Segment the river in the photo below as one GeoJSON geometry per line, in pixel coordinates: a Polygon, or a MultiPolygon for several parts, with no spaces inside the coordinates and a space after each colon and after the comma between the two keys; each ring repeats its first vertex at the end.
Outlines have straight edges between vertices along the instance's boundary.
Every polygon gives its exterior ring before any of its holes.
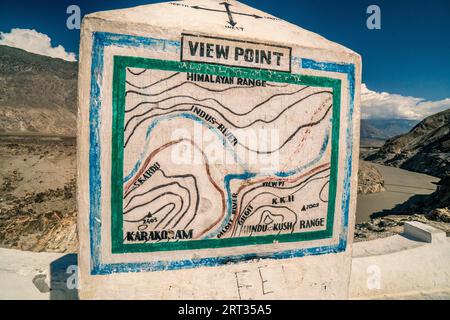
{"type": "Polygon", "coordinates": [[[433,193],[436,189],[436,185],[431,182],[439,182],[439,178],[434,177],[401,169],[394,167],[385,166],[372,163],[381,173],[385,181],[385,187],[386,191],[376,194],[358,195],[356,219],[356,224],[370,220],[370,215],[376,212],[379,212],[385,209],[392,209],[397,205],[403,203],[415,195],[425,195],[433,193]]]}

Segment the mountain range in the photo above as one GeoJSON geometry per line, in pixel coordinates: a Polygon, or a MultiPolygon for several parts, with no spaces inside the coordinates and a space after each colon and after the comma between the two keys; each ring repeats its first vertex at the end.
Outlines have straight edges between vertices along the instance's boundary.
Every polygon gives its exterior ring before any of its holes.
{"type": "Polygon", "coordinates": [[[361,127],[360,131],[361,137],[361,146],[382,146],[387,139],[388,139],[405,133],[412,129],[419,121],[415,120],[403,119],[361,119],[361,127]]]}

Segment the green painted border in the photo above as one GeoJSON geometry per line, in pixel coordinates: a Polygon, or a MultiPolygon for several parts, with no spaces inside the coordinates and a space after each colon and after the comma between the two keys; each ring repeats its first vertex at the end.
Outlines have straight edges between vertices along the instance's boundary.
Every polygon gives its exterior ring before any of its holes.
{"type": "Polygon", "coordinates": [[[341,80],[331,78],[254,69],[213,65],[209,64],[190,62],[183,62],[123,56],[114,56],[113,92],[112,151],[111,194],[111,229],[112,253],[154,252],[163,251],[203,249],[253,245],[270,244],[275,242],[295,242],[331,238],[333,232],[338,170],[341,88],[341,80]],[[331,170],[330,174],[329,195],[326,230],[287,234],[218,239],[210,239],[187,241],[156,243],[123,244],[123,156],[125,96],[126,80],[126,67],[151,69],[180,72],[192,72],[204,74],[264,80],[267,81],[329,88],[333,89],[331,170]]]}

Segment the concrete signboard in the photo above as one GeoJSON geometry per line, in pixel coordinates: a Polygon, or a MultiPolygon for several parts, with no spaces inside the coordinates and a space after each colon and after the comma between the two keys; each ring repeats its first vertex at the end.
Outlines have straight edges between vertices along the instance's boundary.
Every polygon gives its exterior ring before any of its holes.
{"type": "Polygon", "coordinates": [[[348,289],[357,181],[359,119],[360,57],[351,51],[322,37],[235,1],[192,0],[157,4],[87,15],[83,22],[80,56],[78,149],[79,175],[80,294],[84,298],[346,298],[348,289]]]}

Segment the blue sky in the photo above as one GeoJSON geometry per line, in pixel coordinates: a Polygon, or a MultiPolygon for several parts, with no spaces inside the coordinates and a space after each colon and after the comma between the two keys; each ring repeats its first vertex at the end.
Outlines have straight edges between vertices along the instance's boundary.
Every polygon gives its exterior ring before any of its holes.
{"type": "MultiPolygon", "coordinates": [[[[431,101],[441,100],[450,97],[450,1],[446,0],[340,0],[300,0],[294,1],[282,0],[270,1],[242,0],[240,1],[322,35],[329,39],[340,43],[360,53],[363,58],[363,81],[370,90],[420,98],[431,101]],[[366,28],[366,8],[372,4],[376,4],[381,8],[382,30],[370,30],[366,28]]],[[[122,0],[78,0],[40,1],[20,0],[10,1],[2,0],[0,4],[0,32],[9,32],[13,28],[34,29],[49,36],[53,46],[61,45],[69,52],[78,52],[79,31],[66,29],[66,8],[71,4],[79,5],[83,15],[95,11],[127,7],[162,1],[122,0]]]]}

